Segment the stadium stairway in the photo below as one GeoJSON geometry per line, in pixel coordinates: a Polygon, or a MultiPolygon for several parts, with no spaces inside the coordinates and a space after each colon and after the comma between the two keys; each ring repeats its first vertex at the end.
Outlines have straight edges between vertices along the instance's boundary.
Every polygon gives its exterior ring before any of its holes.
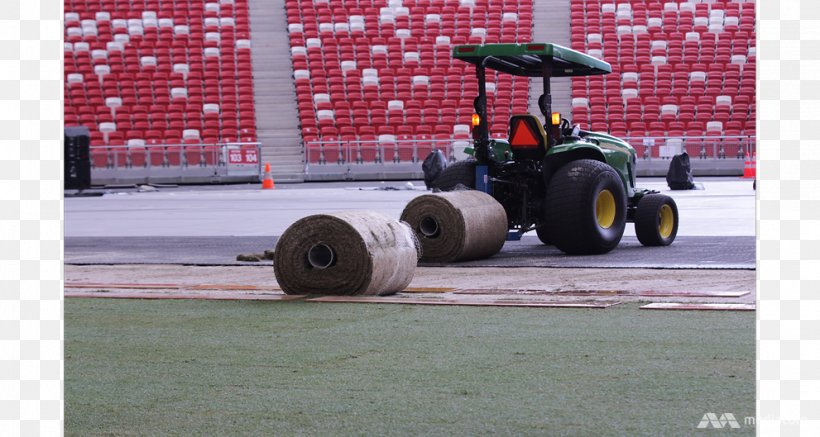
{"type": "MultiPolygon", "coordinates": [[[[547,1],[533,1],[533,23],[539,23],[533,26],[532,42],[546,42],[558,44],[569,48],[571,43],[570,34],[570,0],[549,0],[547,1]]],[[[554,78],[551,82],[552,110],[560,112],[564,117],[571,119],[571,78],[554,78]]],[[[540,111],[538,107],[538,99],[543,91],[542,78],[530,78],[529,112],[541,118],[540,111]]]]}
{"type": "Polygon", "coordinates": [[[255,88],[257,133],[258,139],[261,143],[262,162],[270,162],[272,177],[277,182],[300,182],[304,180],[304,166],[300,132],[288,36],[284,29],[288,29],[283,0],[250,1],[249,6],[255,88]]]}

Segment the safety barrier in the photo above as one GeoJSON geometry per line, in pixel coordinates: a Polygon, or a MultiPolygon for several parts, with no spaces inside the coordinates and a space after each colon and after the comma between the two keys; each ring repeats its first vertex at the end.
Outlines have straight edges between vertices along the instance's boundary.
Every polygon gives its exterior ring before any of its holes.
{"type": "Polygon", "coordinates": [[[242,143],[194,144],[159,144],[143,146],[91,146],[90,151],[92,185],[147,183],[203,183],[258,180],[260,173],[260,142],[242,143]]]}
{"type": "MultiPolygon", "coordinates": [[[[305,148],[305,180],[337,180],[422,178],[423,174],[421,166],[426,156],[433,150],[441,150],[450,162],[468,158],[464,150],[472,145],[472,139],[409,139],[386,141],[382,140],[316,141],[307,142],[305,148]]],[[[663,137],[624,137],[636,150],[638,158],[637,172],[639,176],[654,176],[666,174],[671,156],[685,152],[689,153],[695,173],[705,175],[742,175],[745,160],[756,153],[756,136],[709,136],[663,137]]]]}
{"type": "MultiPolygon", "coordinates": [[[[92,184],[96,185],[109,184],[160,183],[203,183],[257,181],[261,171],[260,142],[248,143],[196,144],[168,144],[137,146],[92,146],[90,152],[92,184]]],[[[423,178],[422,162],[432,150],[441,150],[450,162],[468,158],[464,150],[472,145],[471,139],[394,139],[387,140],[315,141],[306,143],[304,159],[305,180],[419,179],[423,178]]],[[[745,161],[756,156],[756,136],[689,136],[685,137],[624,137],[636,149],[638,157],[637,174],[641,176],[658,176],[666,173],[671,156],[686,151],[689,155],[696,175],[743,175],[745,161]]]]}
{"type": "Polygon", "coordinates": [[[315,141],[306,143],[305,152],[305,180],[406,179],[418,179],[423,177],[421,166],[424,159],[432,150],[441,150],[450,162],[469,157],[463,150],[472,145],[470,140],[452,140],[427,139],[423,140],[406,140],[384,141],[365,140],[343,141],[315,141]]]}
{"type": "Polygon", "coordinates": [[[756,136],[679,136],[675,137],[625,137],[624,139],[635,148],[639,158],[644,160],[661,159],[668,159],[675,154],[679,154],[685,151],[692,160],[716,160],[735,159],[742,160],[756,153],[756,136]]]}

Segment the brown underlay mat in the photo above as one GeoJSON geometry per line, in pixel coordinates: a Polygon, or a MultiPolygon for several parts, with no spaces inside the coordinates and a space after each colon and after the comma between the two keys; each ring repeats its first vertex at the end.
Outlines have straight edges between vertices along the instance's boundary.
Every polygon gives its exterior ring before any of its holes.
{"type": "Polygon", "coordinates": [[[281,291],[280,287],[270,287],[249,285],[233,284],[198,284],[193,285],[177,284],[153,284],[131,283],[88,283],[66,282],[64,286],[67,289],[127,289],[140,290],[144,289],[173,290],[231,290],[254,291],[281,291]]]}
{"type": "MultiPolygon", "coordinates": [[[[461,295],[522,295],[584,297],[591,296],[599,297],[618,296],[717,298],[737,298],[749,295],[750,291],[664,291],[642,290],[635,291],[627,290],[570,290],[566,291],[556,290],[504,289],[462,289],[443,287],[408,287],[400,293],[445,293],[450,292],[461,295]]],[[[196,284],[192,285],[178,284],[118,283],[95,283],[73,282],[65,282],[65,289],[122,289],[139,290],[143,289],[172,290],[198,290],[275,291],[282,292],[281,288],[272,286],[262,286],[239,284],[196,284]]]]}
{"type": "Polygon", "coordinates": [[[461,289],[453,291],[455,294],[476,295],[506,294],[507,295],[535,295],[578,296],[629,296],[652,297],[700,297],[733,298],[741,297],[749,294],[749,291],[664,291],[642,290],[635,291],[629,290],[570,290],[566,291],[556,290],[501,289],[461,289]]]}
{"type": "Polygon", "coordinates": [[[251,285],[229,284],[203,284],[199,285],[195,285],[187,287],[188,289],[193,290],[231,290],[254,291],[281,291],[280,287],[263,287],[251,285]]]}
{"type": "Polygon", "coordinates": [[[298,295],[272,294],[198,293],[158,292],[145,291],[115,292],[68,291],[64,293],[66,298],[104,298],[127,299],[148,299],[152,300],[171,299],[234,300],[285,301],[301,300],[318,303],[365,303],[388,304],[440,305],[461,306],[490,306],[523,307],[568,308],[607,308],[621,303],[607,300],[608,302],[584,300],[565,302],[555,302],[515,300],[482,300],[465,297],[457,299],[426,299],[404,298],[392,296],[385,297],[367,296],[328,296],[305,299],[306,296],[298,295]]]}
{"type": "Polygon", "coordinates": [[[304,301],[309,302],[350,303],[406,304],[419,305],[444,305],[467,306],[498,306],[521,307],[578,308],[607,308],[621,303],[619,302],[583,301],[565,302],[524,301],[506,300],[451,299],[412,299],[397,297],[369,297],[347,296],[323,296],[325,297],[311,298],[304,301]]]}
{"type": "MultiPolygon", "coordinates": [[[[226,290],[249,291],[276,291],[281,292],[282,288],[271,286],[262,286],[238,284],[196,284],[192,285],[178,284],[155,284],[133,283],[95,283],[73,282],[67,281],[64,286],[67,289],[123,289],[138,290],[145,289],[178,290],[226,290]]],[[[402,291],[402,293],[443,293],[455,291],[455,288],[437,287],[409,287],[402,291]]]]}
{"type": "Polygon", "coordinates": [[[214,300],[246,300],[269,301],[282,301],[299,300],[305,296],[277,294],[229,294],[207,293],[186,293],[142,292],[138,291],[132,292],[96,292],[68,291],[63,294],[67,298],[107,298],[130,299],[191,299],[214,300]]]}
{"type": "Polygon", "coordinates": [[[710,303],[695,304],[683,303],[652,303],[641,307],[639,309],[660,310],[700,310],[723,311],[756,311],[756,304],[732,304],[710,303]]]}
{"type": "Polygon", "coordinates": [[[405,289],[400,293],[444,293],[456,291],[457,289],[453,288],[439,287],[411,287],[405,289]]]}
{"type": "Polygon", "coordinates": [[[140,283],[84,283],[67,281],[63,284],[65,288],[94,289],[179,289],[184,286],[177,284],[162,284],[140,283]]]}
{"type": "MultiPolygon", "coordinates": [[[[327,296],[304,299],[308,302],[365,303],[433,305],[486,306],[576,308],[607,308],[622,302],[585,299],[572,301],[548,302],[535,300],[491,299],[476,299],[468,296],[501,294],[512,295],[554,296],[587,298],[592,297],[634,296],[642,297],[735,298],[750,294],[742,291],[677,291],[673,292],[659,291],[593,290],[556,291],[511,289],[462,289],[427,287],[406,288],[402,293],[408,294],[452,292],[458,296],[454,298],[415,298],[396,296],[371,297],[367,296],[327,296]]],[[[307,297],[302,295],[284,295],[278,287],[235,284],[203,284],[111,283],[107,284],[99,283],[65,282],[65,298],[94,297],[99,298],[242,300],[277,301],[301,300],[307,297]],[[131,290],[127,291],[81,291],[90,289],[99,290],[131,290]],[[265,293],[236,293],[242,291],[253,291],[265,293]],[[234,293],[213,293],[218,290],[234,293]]],[[[755,311],[755,304],[698,303],[653,303],[641,307],[641,309],[680,310],[755,311]]]]}

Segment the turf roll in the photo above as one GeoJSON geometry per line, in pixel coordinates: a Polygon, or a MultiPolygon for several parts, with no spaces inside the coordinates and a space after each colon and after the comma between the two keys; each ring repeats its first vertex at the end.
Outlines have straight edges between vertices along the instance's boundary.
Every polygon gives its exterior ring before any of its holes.
{"type": "Polygon", "coordinates": [[[419,246],[414,234],[407,224],[379,213],[356,211],[313,215],[300,219],[286,229],[277,242],[273,266],[276,278],[283,291],[288,294],[352,295],[387,295],[396,293],[406,288],[413,278],[419,255],[419,246]]]}
{"type": "Polygon", "coordinates": [[[422,195],[411,201],[404,209],[401,215],[401,220],[407,222],[413,229],[422,246],[422,261],[437,262],[453,262],[487,258],[497,253],[505,242],[508,228],[506,212],[500,203],[491,196],[483,192],[472,190],[465,190],[422,195]]]}

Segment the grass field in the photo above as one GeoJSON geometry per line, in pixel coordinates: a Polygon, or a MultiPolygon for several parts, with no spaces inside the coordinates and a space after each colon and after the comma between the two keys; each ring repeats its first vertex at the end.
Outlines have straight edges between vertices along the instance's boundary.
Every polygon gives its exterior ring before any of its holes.
{"type": "Polygon", "coordinates": [[[638,311],[638,304],[623,305],[604,310],[442,307],[362,304],[322,304],[298,302],[156,301],[138,300],[68,299],[65,303],[65,426],[67,435],[133,434],[216,435],[422,435],[688,435],[698,431],[709,434],[719,431],[695,429],[705,412],[734,413],[743,428],[731,430],[733,435],[753,434],[754,428],[743,424],[743,417],[755,415],[755,313],[638,311]]]}

